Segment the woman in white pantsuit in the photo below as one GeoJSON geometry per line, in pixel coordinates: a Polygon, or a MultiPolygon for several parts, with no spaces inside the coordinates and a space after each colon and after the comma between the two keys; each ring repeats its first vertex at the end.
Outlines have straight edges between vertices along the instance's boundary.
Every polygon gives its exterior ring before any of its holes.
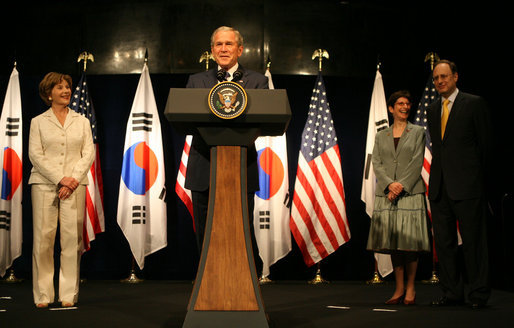
{"type": "Polygon", "coordinates": [[[29,145],[29,157],[33,166],[29,182],[32,186],[33,228],[33,296],[37,308],[45,308],[54,301],[54,244],[58,223],[60,228],[60,247],[61,245],[58,301],[65,307],[74,306],[78,299],[80,260],[82,249],[82,235],[85,210],[85,193],[88,182],[87,173],[94,159],[94,149],[90,124],[88,119],[70,109],[68,105],[70,101],[72,80],[70,76],[50,71],[39,84],[39,93],[44,102],[51,107],[45,112],[32,119],[30,128],[29,145]]]}

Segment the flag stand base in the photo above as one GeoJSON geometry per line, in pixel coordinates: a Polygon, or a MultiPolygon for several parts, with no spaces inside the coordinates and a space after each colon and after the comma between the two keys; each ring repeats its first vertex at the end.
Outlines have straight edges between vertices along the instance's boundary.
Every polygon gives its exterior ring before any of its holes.
{"type": "Polygon", "coordinates": [[[261,285],[270,284],[274,282],[266,276],[262,276],[259,280],[259,284],[261,285]]]}
{"type": "Polygon", "coordinates": [[[319,268],[319,264],[318,262],[318,266],[316,274],[314,279],[311,280],[307,283],[312,284],[327,284],[330,282],[326,280],[321,276],[320,266],[319,268]]]}
{"type": "Polygon", "coordinates": [[[134,269],[132,269],[129,276],[125,279],[121,280],[122,283],[129,283],[133,284],[143,282],[144,280],[137,277],[137,276],[134,269]]]}
{"type": "Polygon", "coordinates": [[[3,281],[3,282],[8,283],[19,283],[23,281],[22,279],[18,279],[15,275],[14,272],[15,271],[11,268],[8,275],[3,281]]]}
{"type": "Polygon", "coordinates": [[[430,278],[431,279],[423,280],[422,279],[422,283],[427,284],[437,284],[439,283],[439,279],[436,273],[436,271],[432,271],[432,274],[430,278]]]}
{"type": "Polygon", "coordinates": [[[380,278],[380,277],[379,273],[376,271],[375,271],[372,279],[367,281],[366,283],[369,284],[381,284],[385,282],[380,278]]]}

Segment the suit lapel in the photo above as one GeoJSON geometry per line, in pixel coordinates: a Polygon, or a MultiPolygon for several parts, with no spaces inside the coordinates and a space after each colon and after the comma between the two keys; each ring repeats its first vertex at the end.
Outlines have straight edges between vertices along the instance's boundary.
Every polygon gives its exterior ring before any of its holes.
{"type": "Polygon", "coordinates": [[[43,114],[46,118],[60,129],[66,129],[74,122],[76,118],[79,114],[74,111],[70,109],[66,117],[64,124],[64,126],[62,125],[61,124],[51,109],[49,109],[43,114]]]}
{"type": "Polygon", "coordinates": [[[46,119],[55,125],[59,128],[62,129],[63,127],[60,123],[56,116],[55,115],[52,111],[52,109],[50,108],[43,114],[46,119]]]}
{"type": "Polygon", "coordinates": [[[395,156],[397,157],[400,151],[403,146],[408,140],[410,137],[410,132],[412,129],[412,125],[409,121],[407,124],[407,125],[402,133],[395,151],[395,156]]]}
{"type": "Polygon", "coordinates": [[[64,129],[67,129],[75,120],[80,114],[79,114],[74,111],[70,109],[69,110],[69,111],[66,118],[64,125],[64,129]]]}
{"type": "Polygon", "coordinates": [[[387,148],[387,152],[386,152],[395,154],[394,157],[396,158],[394,143],[394,139],[392,125],[385,130],[386,131],[385,135],[386,141],[385,145],[387,148]]]}
{"type": "Polygon", "coordinates": [[[244,88],[245,88],[248,80],[247,75],[248,77],[248,72],[245,70],[241,64],[239,64],[238,69],[238,70],[242,72],[243,74],[240,80],[238,81],[233,81],[238,83],[244,88]]]}
{"type": "Polygon", "coordinates": [[[210,70],[207,73],[207,77],[208,77],[205,82],[205,88],[211,88],[217,84],[218,82],[216,75],[217,73],[217,68],[210,70]]]}

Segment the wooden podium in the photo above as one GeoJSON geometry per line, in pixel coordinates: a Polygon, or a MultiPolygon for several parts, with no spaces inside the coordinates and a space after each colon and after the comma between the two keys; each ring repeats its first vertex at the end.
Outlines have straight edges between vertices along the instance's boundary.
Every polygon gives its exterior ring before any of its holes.
{"type": "Polygon", "coordinates": [[[251,145],[258,136],[281,136],[287,128],[291,115],[289,104],[285,90],[246,90],[248,97],[248,105],[242,115],[232,119],[222,119],[212,113],[208,105],[209,89],[170,89],[165,114],[177,131],[184,134],[192,134],[195,138],[202,137],[211,148],[210,186],[208,210],[204,241],[198,270],[183,327],[268,327],[254,260],[251,240],[247,201],[247,146],[251,145]]]}

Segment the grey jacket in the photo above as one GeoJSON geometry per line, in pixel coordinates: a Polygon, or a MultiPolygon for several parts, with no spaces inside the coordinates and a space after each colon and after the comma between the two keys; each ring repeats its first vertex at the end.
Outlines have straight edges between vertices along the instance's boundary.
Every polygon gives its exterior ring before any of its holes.
{"type": "Polygon", "coordinates": [[[378,132],[375,138],[375,143],[372,156],[372,161],[373,167],[377,180],[375,195],[380,196],[385,196],[388,192],[387,186],[393,182],[398,182],[402,184],[407,194],[416,194],[425,192],[425,186],[421,176],[421,172],[424,159],[425,141],[425,132],[422,127],[408,122],[407,126],[404,131],[395,150],[392,126],[378,132]]]}

